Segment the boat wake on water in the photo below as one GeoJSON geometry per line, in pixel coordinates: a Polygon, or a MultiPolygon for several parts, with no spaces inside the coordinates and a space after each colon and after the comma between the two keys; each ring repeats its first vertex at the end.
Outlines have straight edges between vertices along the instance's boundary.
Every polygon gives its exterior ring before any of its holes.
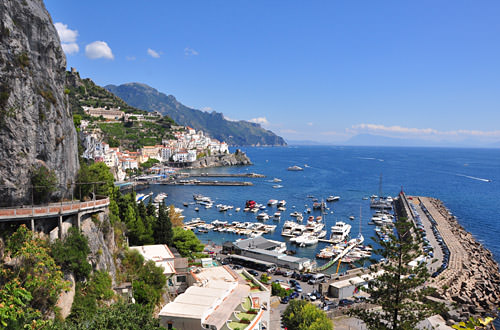
{"type": "Polygon", "coordinates": [[[458,176],[465,177],[471,179],[480,181],[485,182],[491,182],[491,180],[489,179],[487,179],[476,177],[460,174],[455,174],[458,176]]]}
{"type": "Polygon", "coordinates": [[[356,158],[364,160],[379,160],[377,161],[383,162],[384,160],[385,159],[381,159],[370,157],[356,157],[356,158]]]}

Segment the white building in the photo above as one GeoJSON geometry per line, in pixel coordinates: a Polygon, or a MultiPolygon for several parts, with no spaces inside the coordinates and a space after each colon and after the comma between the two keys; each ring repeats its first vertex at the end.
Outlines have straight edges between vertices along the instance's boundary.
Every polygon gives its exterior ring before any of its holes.
{"type": "Polygon", "coordinates": [[[198,269],[191,273],[195,283],[173,301],[164,306],[159,314],[160,324],[168,329],[174,328],[179,330],[206,329],[214,330],[239,328],[241,330],[258,330],[263,329],[263,323],[269,324],[269,306],[270,292],[264,286],[260,292],[250,292],[250,287],[242,277],[227,266],[198,269]],[[255,311],[249,323],[240,322],[239,314],[251,310],[255,311]]]}

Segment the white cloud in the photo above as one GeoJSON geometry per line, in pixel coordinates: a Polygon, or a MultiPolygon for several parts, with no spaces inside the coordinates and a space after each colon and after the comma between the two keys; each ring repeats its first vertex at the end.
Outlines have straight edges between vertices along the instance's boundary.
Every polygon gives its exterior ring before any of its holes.
{"type": "Polygon", "coordinates": [[[75,43],[78,35],[78,31],[69,29],[67,25],[60,22],[57,22],[53,25],[55,26],[58,33],[60,39],[62,43],[75,43]]]}
{"type": "Polygon", "coordinates": [[[136,60],[136,57],[134,56],[126,56],[126,60],[128,61],[132,61],[136,60]]]}
{"type": "Polygon", "coordinates": [[[78,44],[74,43],[63,43],[61,44],[63,51],[66,53],[64,54],[71,55],[79,52],[79,48],[78,44]]]}
{"type": "Polygon", "coordinates": [[[159,53],[154,50],[150,48],[148,48],[147,51],[148,55],[149,55],[154,58],[160,58],[160,53],[159,53]]]}
{"type": "Polygon", "coordinates": [[[195,56],[199,54],[197,51],[192,48],[188,47],[187,46],[184,50],[185,57],[186,56],[195,56]]]}
{"type": "Polygon", "coordinates": [[[256,118],[255,118],[248,120],[250,122],[259,124],[264,125],[269,125],[269,121],[264,117],[258,117],[256,118]]]}
{"type": "Polygon", "coordinates": [[[79,51],[79,47],[76,42],[78,35],[78,31],[69,29],[67,25],[57,21],[54,25],[58,33],[61,43],[64,52],[68,55],[74,54],[79,51]]]}
{"type": "Polygon", "coordinates": [[[211,107],[204,107],[200,110],[207,112],[209,112],[213,110],[211,107]]]}
{"type": "Polygon", "coordinates": [[[86,46],[85,49],[85,54],[88,58],[93,59],[105,58],[106,59],[114,59],[114,56],[111,49],[106,42],[102,41],[94,41],[86,46]]]}
{"type": "Polygon", "coordinates": [[[313,123],[312,122],[308,122],[307,125],[309,126],[313,126],[313,123]]]}
{"type": "Polygon", "coordinates": [[[489,131],[467,130],[463,130],[441,131],[435,129],[429,128],[413,128],[398,126],[387,126],[375,124],[367,124],[363,123],[361,124],[353,125],[352,129],[348,129],[349,132],[356,133],[360,131],[391,133],[403,135],[424,136],[465,136],[488,137],[500,137],[500,131],[489,131]]]}

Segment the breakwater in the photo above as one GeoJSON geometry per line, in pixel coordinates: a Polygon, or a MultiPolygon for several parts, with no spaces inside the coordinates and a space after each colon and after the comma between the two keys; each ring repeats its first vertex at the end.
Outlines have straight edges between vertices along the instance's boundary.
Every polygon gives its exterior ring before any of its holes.
{"type": "Polygon", "coordinates": [[[419,197],[419,201],[423,204],[435,222],[440,233],[450,252],[449,266],[429,284],[436,288],[442,298],[455,303],[457,307],[448,312],[448,317],[456,321],[466,319],[470,316],[479,316],[483,317],[488,314],[496,314],[498,306],[500,306],[500,276],[499,267],[493,257],[492,253],[487,249],[459,224],[455,216],[454,217],[439,199],[426,197],[419,197]]]}

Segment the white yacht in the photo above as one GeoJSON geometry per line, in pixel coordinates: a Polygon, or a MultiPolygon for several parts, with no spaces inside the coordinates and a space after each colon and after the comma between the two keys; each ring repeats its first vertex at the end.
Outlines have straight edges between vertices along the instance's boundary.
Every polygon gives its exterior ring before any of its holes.
{"type": "Polygon", "coordinates": [[[269,219],[269,215],[268,214],[263,212],[263,213],[258,214],[257,217],[258,220],[262,220],[265,221],[269,219]]]}
{"type": "Polygon", "coordinates": [[[341,198],[338,196],[331,196],[327,197],[326,201],[328,202],[332,202],[337,201],[341,198]]]}
{"type": "Polygon", "coordinates": [[[344,223],[346,222],[338,221],[335,225],[331,227],[331,229],[330,240],[334,242],[341,242],[345,240],[348,236],[350,232],[351,228],[351,225],[344,223]]]}
{"type": "Polygon", "coordinates": [[[294,222],[290,221],[285,221],[285,222],[282,229],[282,235],[291,235],[293,230],[298,224],[294,222]]]}

